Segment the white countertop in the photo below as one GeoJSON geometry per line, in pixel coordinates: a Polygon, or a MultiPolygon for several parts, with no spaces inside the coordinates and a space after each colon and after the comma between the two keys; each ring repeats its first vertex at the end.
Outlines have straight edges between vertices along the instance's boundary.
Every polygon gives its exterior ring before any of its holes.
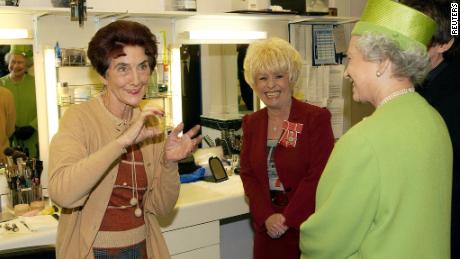
{"type": "Polygon", "coordinates": [[[201,181],[181,185],[181,189],[178,201],[175,208],[172,213],[165,217],[158,217],[161,226],[163,231],[168,231],[174,229],[203,223],[249,213],[249,206],[245,199],[244,192],[241,180],[239,176],[233,175],[226,181],[216,183],[201,181]]]}
{"type": "Polygon", "coordinates": [[[18,228],[18,232],[5,231],[3,227],[0,231],[0,255],[2,250],[17,249],[17,248],[30,247],[53,245],[55,244],[57,226],[58,222],[50,215],[40,215],[42,216],[30,217],[21,217],[5,222],[0,223],[2,225],[8,224],[10,225],[15,224],[18,228]],[[29,228],[28,228],[21,222],[25,222],[29,228]]]}
{"type": "MultiPolygon", "coordinates": [[[[158,218],[163,232],[169,231],[175,229],[204,223],[249,213],[249,208],[245,199],[242,183],[239,176],[230,176],[228,180],[220,183],[215,183],[200,181],[192,183],[182,184],[178,201],[174,210],[167,216],[158,218]]],[[[0,254],[5,250],[37,246],[55,245],[57,227],[48,228],[34,232],[27,229],[23,224],[17,223],[20,231],[16,233],[4,233],[0,232],[0,254]]],[[[19,221],[22,219],[19,218],[12,221],[19,221]]]]}

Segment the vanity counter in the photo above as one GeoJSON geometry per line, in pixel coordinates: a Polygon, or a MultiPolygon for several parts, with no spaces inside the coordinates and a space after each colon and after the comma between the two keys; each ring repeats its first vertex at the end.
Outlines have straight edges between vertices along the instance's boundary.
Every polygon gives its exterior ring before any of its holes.
{"type": "MultiPolygon", "coordinates": [[[[228,180],[223,182],[215,183],[200,181],[192,183],[182,184],[178,201],[173,211],[168,215],[164,217],[158,217],[165,238],[173,259],[212,258],[221,258],[221,244],[224,233],[221,233],[222,225],[221,221],[230,218],[235,219],[230,224],[240,220],[245,221],[243,228],[248,228],[246,239],[252,239],[248,218],[249,208],[244,196],[244,192],[241,180],[239,176],[230,176],[228,180]]],[[[20,233],[0,234],[0,255],[5,252],[33,247],[54,245],[56,234],[56,227],[42,231],[33,232],[27,231],[24,226],[20,226],[20,233]]],[[[241,237],[231,237],[231,239],[238,239],[241,237]]]]}

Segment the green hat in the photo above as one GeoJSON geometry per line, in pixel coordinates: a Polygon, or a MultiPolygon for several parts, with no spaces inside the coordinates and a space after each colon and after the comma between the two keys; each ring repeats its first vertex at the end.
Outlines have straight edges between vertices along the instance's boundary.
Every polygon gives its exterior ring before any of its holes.
{"type": "Polygon", "coordinates": [[[361,35],[366,32],[375,32],[382,33],[388,37],[398,42],[403,50],[405,50],[416,44],[426,49],[426,48],[432,37],[432,36],[436,29],[436,23],[433,19],[418,11],[405,5],[389,0],[368,0],[367,4],[359,21],[354,27],[351,35],[361,35]]]}
{"type": "Polygon", "coordinates": [[[10,52],[12,54],[18,54],[23,56],[27,58],[32,58],[33,54],[32,47],[31,45],[11,45],[10,52]]]}

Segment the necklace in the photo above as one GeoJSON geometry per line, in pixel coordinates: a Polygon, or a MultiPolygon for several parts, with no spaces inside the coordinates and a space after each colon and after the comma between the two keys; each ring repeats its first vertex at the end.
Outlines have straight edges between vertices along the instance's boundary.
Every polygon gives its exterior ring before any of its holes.
{"type": "Polygon", "coordinates": [[[414,87],[409,87],[411,88],[405,88],[394,92],[384,98],[377,106],[378,107],[379,107],[392,100],[398,97],[415,91],[414,87]]]}
{"type": "Polygon", "coordinates": [[[136,206],[134,213],[136,217],[140,217],[142,215],[142,211],[139,206],[139,197],[138,193],[136,165],[135,164],[136,162],[134,154],[134,150],[132,147],[131,151],[132,163],[131,167],[132,171],[131,169],[132,188],[132,197],[130,200],[130,205],[132,206],[136,206]]]}
{"type": "MultiPolygon", "coordinates": [[[[126,126],[128,125],[130,120],[132,116],[132,109],[130,109],[128,105],[125,105],[121,114],[121,123],[120,121],[119,126],[121,125],[126,126]]],[[[110,99],[108,90],[106,90],[102,95],[102,100],[103,104],[108,111],[117,117],[118,117],[117,113],[112,111],[110,107],[110,99]]]]}

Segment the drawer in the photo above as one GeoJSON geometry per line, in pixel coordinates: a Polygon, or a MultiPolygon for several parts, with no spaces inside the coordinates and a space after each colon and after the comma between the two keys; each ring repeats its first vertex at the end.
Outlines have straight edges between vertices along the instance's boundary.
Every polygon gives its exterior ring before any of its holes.
{"type": "Polygon", "coordinates": [[[184,228],[176,229],[170,231],[162,232],[165,239],[169,249],[171,255],[173,255],[181,253],[215,245],[219,245],[220,241],[220,228],[219,221],[212,221],[212,222],[196,225],[189,227],[184,228]]]}
{"type": "Polygon", "coordinates": [[[220,259],[220,254],[219,245],[213,245],[213,246],[202,248],[195,250],[179,254],[174,255],[173,254],[172,259],[220,259]]]}

